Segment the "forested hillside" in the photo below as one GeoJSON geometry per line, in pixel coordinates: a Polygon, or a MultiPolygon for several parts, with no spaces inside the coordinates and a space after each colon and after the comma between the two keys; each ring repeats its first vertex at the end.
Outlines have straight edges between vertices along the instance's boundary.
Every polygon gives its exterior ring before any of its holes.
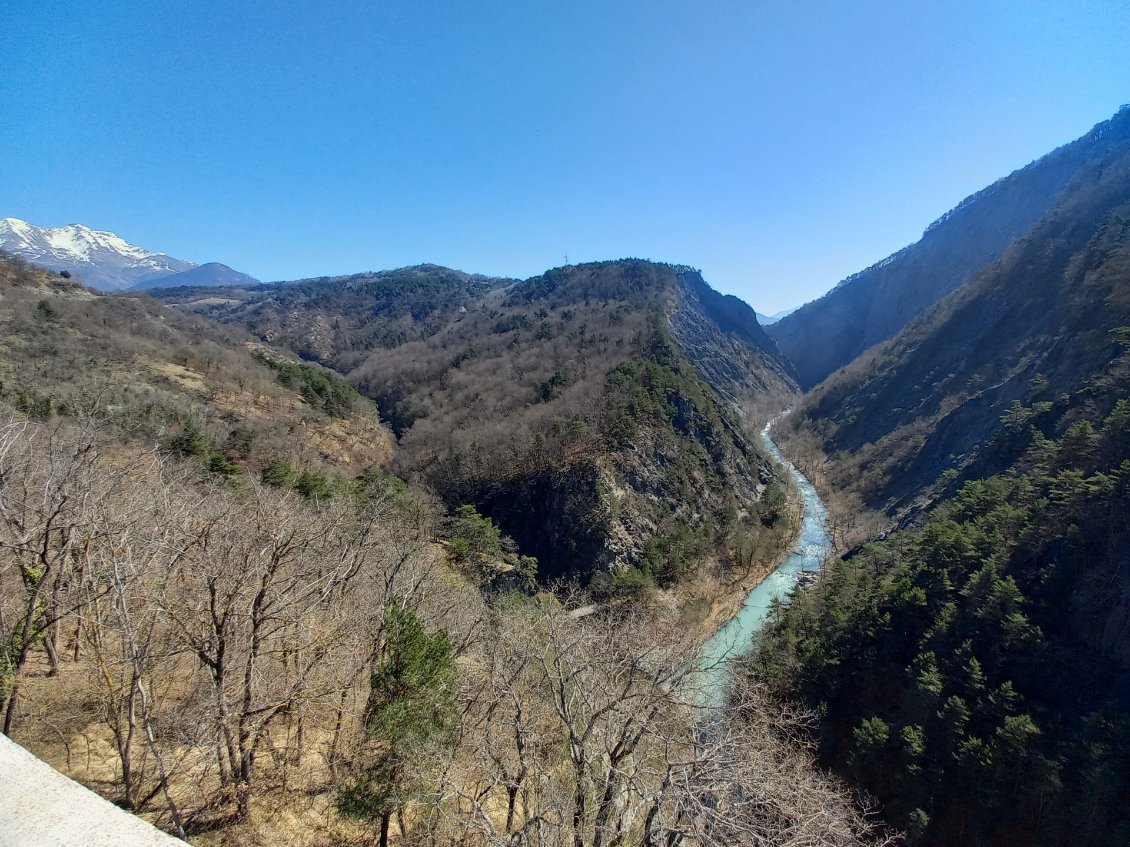
{"type": "MultiPolygon", "coordinates": [[[[1130,841],[1130,720],[1130,560],[1126,516],[1130,507],[1130,400],[1123,399],[1100,421],[1081,418],[1056,440],[1044,408],[1015,407],[1008,420],[1014,439],[1028,446],[1007,473],[968,483],[917,530],[900,532],[833,566],[815,587],[799,595],[768,630],[757,661],[759,675],[783,698],[798,698],[821,713],[821,756],[881,800],[887,820],[910,831],[912,845],[1121,845],[1130,841]]],[[[1130,338],[1123,336],[1118,383],[1123,398],[1130,392],[1130,338]]]]}
{"type": "Polygon", "coordinates": [[[895,335],[920,313],[967,281],[971,276],[994,261],[1016,239],[1024,235],[1062,199],[1062,192],[1094,171],[1095,166],[1130,147],[1130,108],[1124,108],[1110,120],[1099,124],[1085,136],[1049,154],[970,197],[926,229],[921,240],[869,268],[842,281],[832,291],[774,323],[767,331],[797,370],[802,388],[809,389],[872,346],[895,335]]]}
{"type": "Polygon", "coordinates": [[[782,434],[842,499],[832,506],[838,522],[854,502],[883,510],[894,529],[851,551],[774,615],[728,704],[706,722],[693,704],[705,673],[695,655],[720,596],[774,561],[795,527],[779,469],[754,447],[741,407],[781,407],[796,399],[797,372],[742,301],[715,293],[694,269],[631,259],[558,268],[520,282],[429,266],[271,285],[218,285],[104,297],[11,257],[0,260],[0,689],[5,731],[133,811],[200,843],[563,844],[895,844],[933,845],[1122,844],[1130,837],[1126,748],[1130,740],[1130,588],[1124,516],[1130,500],[1130,167],[1126,114],[975,197],[929,230],[922,243],[838,288],[865,299],[912,266],[928,282],[854,329],[897,333],[825,379],[797,405],[782,434]],[[861,790],[857,803],[814,765],[806,731],[814,731],[818,759],[861,790]]]}
{"type": "Polygon", "coordinates": [[[0,7],[0,343],[0,847],[106,847],[131,827],[192,847],[1130,847],[1130,0],[1119,3],[279,3],[256,15],[243,4],[16,2],[0,7]],[[77,796],[108,813],[123,833],[91,826],[77,796]]]}
{"type": "Polygon", "coordinates": [[[465,309],[482,294],[513,281],[468,274],[433,265],[421,265],[397,270],[310,279],[264,286],[225,286],[152,290],[153,296],[229,324],[241,325],[263,340],[287,347],[305,359],[318,361],[345,372],[370,351],[394,348],[409,341],[431,336],[447,323],[461,308],[465,309]]]}
{"type": "Polygon", "coordinates": [[[486,279],[428,265],[386,273],[247,289],[164,292],[160,296],[181,308],[245,326],[265,340],[284,344],[341,372],[378,406],[399,437],[394,471],[436,492],[452,508],[467,502],[499,523],[525,554],[537,557],[542,581],[635,569],[645,579],[668,585],[708,553],[754,548],[775,517],[761,515],[756,505],[774,473],[747,438],[734,407],[752,395],[794,391],[794,378],[744,302],[716,294],[692,269],[632,260],[560,268],[523,282],[486,279]]]}
{"type": "Polygon", "coordinates": [[[0,258],[0,399],[37,419],[49,420],[59,416],[114,430],[123,438],[162,439],[225,474],[244,468],[256,474],[273,459],[285,458],[300,470],[354,475],[373,463],[387,465],[392,457],[393,438],[379,422],[374,406],[328,370],[292,362],[290,376],[279,379],[288,354],[257,344],[242,330],[178,313],[144,297],[98,295],[57,274],[43,271],[15,258],[0,258]]]}
{"type": "Polygon", "coordinates": [[[906,829],[910,845],[1122,845],[1130,839],[1128,746],[1130,742],[1130,578],[1125,519],[1130,504],[1130,145],[1121,142],[1078,168],[1046,215],[991,263],[900,331],[826,379],[803,400],[790,422],[790,444],[818,468],[829,491],[854,493],[900,526],[830,564],[821,579],[773,617],[751,671],[784,700],[798,700],[823,715],[818,731],[821,758],[878,799],[889,822],[906,829]]]}
{"type": "MultiPolygon", "coordinates": [[[[557,461],[563,477],[590,468],[636,485],[632,492],[594,486],[603,515],[626,515],[633,496],[651,500],[637,565],[591,583],[592,594],[536,592],[523,551],[468,503],[453,509],[384,471],[393,445],[369,402],[335,374],[198,315],[179,313],[148,297],[101,296],[19,261],[0,261],[0,340],[4,344],[0,428],[0,699],[5,734],[115,802],[196,844],[303,844],[563,845],[772,843],[837,847],[883,843],[870,816],[794,742],[809,717],[770,702],[758,686],[742,687],[731,708],[713,711],[707,733],[693,704],[705,674],[695,657],[703,634],[676,609],[624,602],[655,581],[675,581],[712,544],[735,553],[767,537],[769,559],[789,533],[783,494],[751,501],[773,484],[773,470],[752,451],[730,405],[702,379],[674,340],[705,318],[667,316],[656,302],[689,312],[710,295],[694,285],[674,298],[686,270],[630,262],[547,275],[503,291],[497,305],[451,310],[452,322],[434,329],[420,402],[431,392],[450,402],[433,413],[481,434],[485,418],[458,378],[465,364],[493,359],[492,368],[472,373],[490,390],[489,374],[527,362],[534,377],[497,401],[516,418],[510,463],[557,461]],[[734,506],[706,534],[715,502],[734,506]],[[482,343],[481,353],[459,359],[470,337],[482,343]],[[554,379],[543,358],[578,377],[554,379]],[[704,507],[695,498],[700,484],[716,499],[704,507]]],[[[731,379],[729,391],[772,356],[746,345],[757,331],[738,304],[716,299],[705,307],[732,325],[695,336],[695,362],[731,379]]],[[[761,379],[787,390],[787,372],[765,366],[761,379]]],[[[462,460],[440,453],[455,475],[462,460]]],[[[403,468],[420,458],[404,446],[403,468]]]]}

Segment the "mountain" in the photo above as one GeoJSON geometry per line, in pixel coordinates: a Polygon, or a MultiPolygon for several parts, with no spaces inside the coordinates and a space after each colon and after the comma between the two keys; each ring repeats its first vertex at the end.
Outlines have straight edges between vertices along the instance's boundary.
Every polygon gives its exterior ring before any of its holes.
{"type": "Polygon", "coordinates": [[[516,282],[467,273],[427,264],[394,270],[275,283],[255,288],[228,286],[220,290],[153,291],[154,295],[182,308],[196,310],[225,322],[243,324],[256,336],[287,347],[305,359],[318,361],[341,370],[350,368],[347,354],[379,348],[392,348],[407,341],[430,335],[489,290],[516,282]],[[213,299],[220,294],[227,302],[217,305],[213,299]]]}
{"type": "Polygon", "coordinates": [[[968,282],[911,322],[904,330],[824,381],[806,400],[800,414],[834,457],[831,466],[834,482],[859,491],[867,502],[896,512],[908,510],[944,471],[955,469],[961,476],[947,484],[952,488],[962,479],[986,476],[1006,467],[1018,446],[1006,442],[1026,431],[1012,432],[1012,404],[1039,409],[1039,417],[1061,429],[1088,407],[1101,410],[1114,404],[1110,371],[1120,354],[1118,331],[1130,323],[1130,243],[1130,140],[1128,136],[1078,169],[1055,203],[1029,231],[968,282]]]}
{"type": "Polygon", "coordinates": [[[972,275],[996,259],[1012,242],[1026,233],[1058,202],[1065,189],[1096,162],[1124,148],[1130,140],[1130,105],[1079,138],[971,196],[926,229],[921,240],[839,283],[833,290],[769,327],[769,334],[797,370],[802,388],[810,388],[875,344],[890,338],[922,311],[970,279],[972,275]]]}
{"type": "Polygon", "coordinates": [[[33,266],[18,258],[0,258],[0,406],[12,407],[37,419],[70,419],[88,422],[104,433],[133,443],[139,440],[175,444],[176,451],[194,456],[222,475],[244,468],[256,474],[276,460],[302,471],[353,476],[374,463],[387,464],[392,455],[392,435],[380,425],[373,407],[326,370],[313,365],[286,365],[288,354],[256,342],[239,327],[221,326],[197,315],[185,315],[147,297],[97,295],[73,280],[33,266]]]}
{"type": "Polygon", "coordinates": [[[219,263],[211,262],[176,273],[143,278],[132,286],[132,290],[146,290],[156,288],[183,287],[248,286],[259,285],[259,280],[219,263]]]}
{"type": "Polygon", "coordinates": [[[763,326],[767,326],[779,321],[796,311],[798,307],[784,310],[777,312],[772,315],[766,315],[759,312],[755,313],[759,322],[763,326]]]}
{"type": "Polygon", "coordinates": [[[908,847],[1059,847],[1121,847],[1130,842],[1130,720],[1130,525],[1130,328],[1123,328],[1119,361],[1093,387],[1117,380],[1121,397],[1106,413],[1081,398],[1062,404],[1080,416],[1057,436],[1048,417],[1064,413],[1049,403],[1015,408],[1008,423],[1012,438],[1025,442],[1020,454],[1003,473],[964,484],[914,528],[896,531],[827,566],[820,580],[780,612],[762,636],[759,679],[789,703],[801,703],[822,715],[817,734],[821,759],[882,805],[883,818],[906,833],[908,847]]]}
{"type": "Polygon", "coordinates": [[[788,504],[771,467],[753,451],[728,402],[699,376],[689,357],[737,391],[743,374],[785,383],[774,353],[755,347],[759,329],[747,306],[716,294],[692,270],[632,261],[560,269],[524,282],[479,279],[433,266],[297,287],[299,315],[333,320],[332,308],[348,307],[335,357],[359,363],[358,382],[383,391],[397,370],[412,369],[401,412],[403,464],[457,505],[447,517],[437,498],[386,473],[393,442],[369,403],[329,370],[252,339],[236,319],[256,313],[270,332],[269,300],[292,294],[286,286],[154,290],[192,303],[177,311],[146,294],[99,295],[56,273],[0,257],[0,620],[4,641],[0,711],[3,733],[124,808],[169,827],[195,844],[357,843],[401,817],[395,843],[474,844],[682,843],[706,833],[714,844],[791,843],[880,844],[852,797],[788,742],[802,732],[803,718],[760,697],[711,711],[708,735],[692,702],[703,692],[698,647],[741,584],[777,557],[791,538],[788,504]],[[580,578],[587,566],[592,602],[571,590],[539,591],[532,576],[580,578]],[[676,579],[716,555],[696,582],[659,595],[650,584],[676,579]],[[508,539],[468,499],[520,535],[508,539]],[[393,719],[374,746],[375,712],[393,719]],[[226,309],[233,320],[221,326],[200,313],[226,309]],[[368,323],[386,347],[364,348],[368,323]],[[490,813],[468,812],[467,796],[490,813]]]}
{"type": "Polygon", "coordinates": [[[55,271],[67,271],[84,284],[100,290],[113,291],[129,288],[142,279],[173,274],[197,267],[193,263],[141,248],[126,241],[112,232],[94,230],[80,224],[48,228],[37,227],[18,218],[0,218],[0,249],[55,271]]]}
{"type": "Polygon", "coordinates": [[[158,290],[153,294],[181,308],[247,328],[261,340],[285,346],[338,371],[375,403],[400,440],[394,471],[435,491],[451,509],[468,502],[496,521],[526,554],[536,556],[542,581],[619,573],[630,567],[661,583],[670,582],[709,553],[766,532],[759,506],[776,473],[745,433],[735,410],[753,395],[794,393],[795,376],[744,302],[713,291],[693,268],[631,260],[560,267],[524,281],[481,277],[430,265],[383,272],[254,287],[158,290]]]}
{"type": "MultiPolygon", "coordinates": [[[[1087,137],[1083,160],[1032,226],[959,287],[812,389],[791,418],[793,445],[818,444],[829,488],[854,495],[897,520],[895,529],[851,550],[769,625],[758,662],[761,676],[782,698],[819,710],[821,758],[883,804],[883,816],[907,833],[909,845],[1123,845],[1130,837],[1125,801],[1130,794],[1130,530],[1124,517],[1130,509],[1130,141],[1125,110],[1087,137]]],[[[921,278],[940,279],[944,273],[923,264],[921,278]]],[[[945,270],[953,257],[935,256],[945,270]]]]}

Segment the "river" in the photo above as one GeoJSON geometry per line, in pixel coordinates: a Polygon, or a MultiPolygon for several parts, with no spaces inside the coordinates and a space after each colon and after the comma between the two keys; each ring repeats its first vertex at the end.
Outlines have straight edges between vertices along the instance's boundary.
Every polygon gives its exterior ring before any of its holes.
{"type": "Polygon", "coordinates": [[[771,604],[774,599],[784,600],[797,584],[802,572],[819,570],[831,548],[831,541],[826,529],[827,509],[811,482],[785,458],[771,437],[770,428],[774,421],[769,421],[761,431],[760,440],[769,454],[787,470],[803,503],[803,517],[800,531],[787,558],[748,594],[738,614],[724,625],[703,647],[699,657],[706,674],[699,693],[700,705],[707,707],[720,706],[724,701],[729,675],[730,661],[746,654],[752,646],[752,639],[760,630],[771,611],[771,604]]]}

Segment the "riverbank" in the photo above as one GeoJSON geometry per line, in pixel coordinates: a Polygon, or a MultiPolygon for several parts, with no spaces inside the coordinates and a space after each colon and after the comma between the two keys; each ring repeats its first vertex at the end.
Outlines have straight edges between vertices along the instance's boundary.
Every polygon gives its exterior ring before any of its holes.
{"type": "Polygon", "coordinates": [[[695,575],[660,593],[659,604],[669,622],[676,623],[692,631],[701,647],[739,613],[749,594],[785,562],[795,551],[802,529],[804,509],[804,498],[793,484],[786,486],[789,498],[789,529],[778,545],[775,554],[771,559],[754,563],[735,573],[736,568],[716,560],[706,562],[698,568],[695,575]]]}
{"type": "Polygon", "coordinates": [[[780,552],[773,560],[753,566],[747,572],[736,579],[732,578],[718,581],[724,582],[719,591],[711,597],[711,608],[701,625],[703,633],[703,643],[712,638],[731,620],[738,614],[746,601],[750,592],[760,585],[791,556],[800,533],[800,525],[798,521],[795,529],[790,533],[787,544],[783,545],[780,552]]]}

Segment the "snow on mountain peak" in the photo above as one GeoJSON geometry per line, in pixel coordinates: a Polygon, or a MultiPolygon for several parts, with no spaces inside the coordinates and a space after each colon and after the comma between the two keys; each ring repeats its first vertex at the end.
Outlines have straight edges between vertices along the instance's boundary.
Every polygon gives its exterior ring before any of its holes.
{"type": "Polygon", "coordinates": [[[59,227],[38,227],[18,218],[8,217],[0,219],[0,248],[35,263],[54,270],[66,270],[79,276],[85,284],[105,290],[118,290],[130,287],[143,278],[151,279],[197,267],[194,263],[176,259],[161,253],[149,251],[130,243],[113,232],[93,229],[77,223],[59,227]]]}
{"type": "Polygon", "coordinates": [[[32,227],[27,222],[17,218],[10,217],[6,217],[0,220],[0,227],[7,227],[10,231],[21,234],[25,234],[32,227]]]}

